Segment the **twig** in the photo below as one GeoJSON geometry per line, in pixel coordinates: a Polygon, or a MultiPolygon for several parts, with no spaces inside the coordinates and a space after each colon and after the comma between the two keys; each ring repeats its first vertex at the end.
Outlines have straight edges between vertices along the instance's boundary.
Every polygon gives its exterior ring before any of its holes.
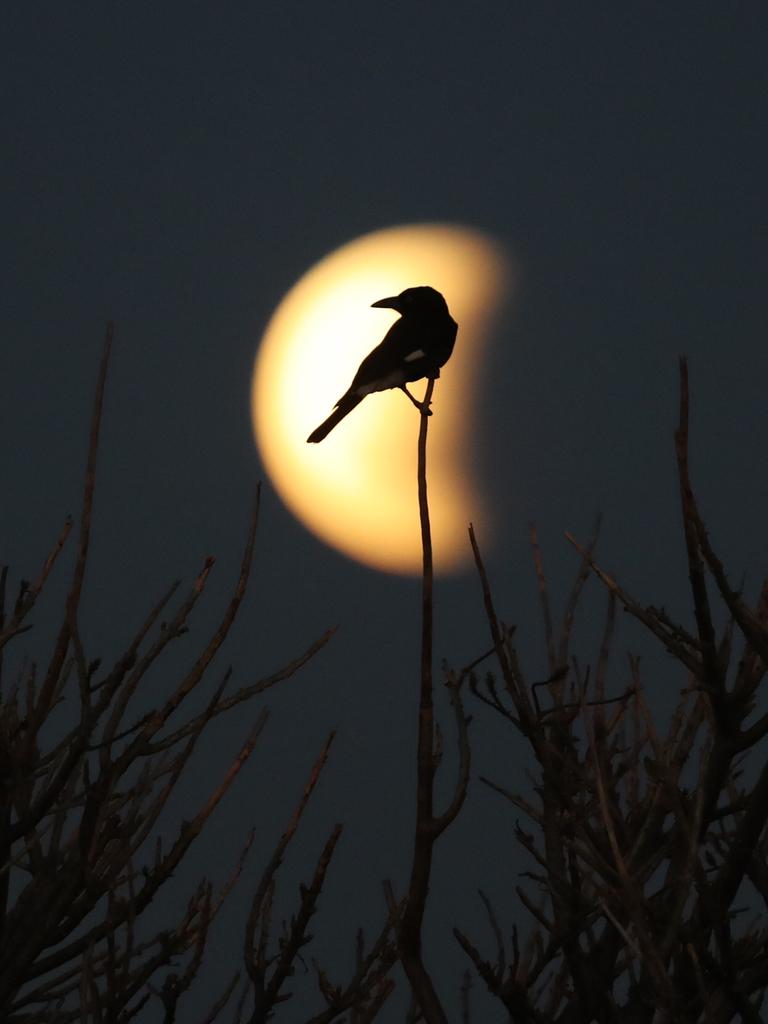
{"type": "Polygon", "coordinates": [[[399,922],[398,939],[401,961],[416,1001],[420,1007],[428,1024],[447,1024],[447,1018],[422,958],[421,934],[431,871],[432,854],[436,835],[433,825],[433,789],[435,768],[432,681],[433,591],[433,561],[427,490],[426,463],[426,449],[428,422],[427,414],[435,383],[433,378],[429,378],[423,402],[418,443],[418,494],[423,557],[420,695],[418,724],[416,821],[412,865],[406,905],[399,922]]]}
{"type": "Polygon", "coordinates": [[[30,712],[30,717],[35,723],[30,732],[29,744],[34,741],[34,736],[49,709],[52,696],[64,661],[77,614],[84,578],[89,545],[96,474],[96,462],[107,374],[115,326],[111,322],[107,324],[99,369],[91,421],[81,513],[78,553],[71,585],[66,600],[65,614],[34,712],[30,712]]]}

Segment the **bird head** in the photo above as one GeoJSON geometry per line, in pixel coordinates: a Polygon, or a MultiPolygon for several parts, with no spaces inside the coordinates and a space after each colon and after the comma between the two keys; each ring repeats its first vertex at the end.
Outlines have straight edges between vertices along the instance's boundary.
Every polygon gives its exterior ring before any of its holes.
{"type": "Polygon", "coordinates": [[[414,314],[418,315],[440,313],[448,314],[448,307],[442,294],[430,286],[419,286],[406,289],[398,295],[382,299],[372,303],[372,307],[379,308],[391,308],[403,315],[414,314]]]}

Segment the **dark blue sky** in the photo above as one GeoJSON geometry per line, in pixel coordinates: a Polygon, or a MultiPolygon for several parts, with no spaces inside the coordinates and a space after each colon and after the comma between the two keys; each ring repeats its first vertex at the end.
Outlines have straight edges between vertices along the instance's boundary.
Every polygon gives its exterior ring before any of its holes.
{"type": "MultiPolygon", "coordinates": [[[[493,1],[469,5],[428,3],[16,4],[0,16],[3,130],[0,397],[2,401],[2,559],[28,577],[78,498],[91,394],[105,319],[117,321],[117,342],[109,385],[85,632],[91,655],[114,653],[168,579],[191,576],[209,550],[219,557],[207,621],[212,622],[236,568],[259,467],[248,417],[249,382],[257,340],[280,296],[318,257],[364,232],[409,221],[447,220],[483,228],[506,244],[521,264],[521,287],[498,329],[487,372],[479,459],[504,528],[489,561],[502,617],[518,623],[521,651],[535,679],[545,668],[525,523],[537,519],[553,584],[561,593],[577,563],[561,532],[586,536],[596,510],[605,514],[601,559],[640,597],[685,614],[685,579],[672,453],[679,352],[691,360],[693,476],[714,541],[733,572],[755,585],[765,570],[766,303],[767,9],[763,4],[528,4],[493,1]]],[[[409,853],[418,631],[418,584],[374,573],[325,548],[290,517],[266,484],[252,591],[225,656],[243,683],[285,661],[331,624],[341,626],[332,644],[304,673],[268,699],[273,719],[232,804],[214,822],[220,840],[196,866],[221,879],[251,821],[260,822],[260,839],[234,904],[244,901],[327,730],[336,726],[341,735],[286,877],[306,875],[327,826],[339,818],[348,825],[326,905],[343,899],[344,912],[317,927],[329,963],[358,920],[373,928],[380,911],[380,878],[401,884],[409,853]]],[[[476,923],[473,890],[514,881],[510,814],[476,785],[467,812],[439,849],[433,927],[442,959],[441,986],[462,961],[453,951],[450,925],[476,923]],[[477,850],[478,829],[494,838],[477,850]]],[[[460,665],[488,645],[476,581],[471,573],[439,583],[436,654],[460,665]]],[[[479,712],[473,725],[478,768],[513,783],[520,770],[510,738],[479,712]]],[[[195,770],[203,792],[246,731],[241,720],[222,725],[195,770]]],[[[223,970],[241,946],[234,911],[213,956],[223,970]]],[[[604,600],[593,585],[584,635],[593,638],[604,600]]],[[[623,686],[621,650],[641,637],[629,629],[618,637],[616,690],[623,686]]],[[[648,654],[662,689],[674,684],[666,662],[648,654]]],[[[500,897],[508,927],[519,913],[510,899],[500,897]]]]}

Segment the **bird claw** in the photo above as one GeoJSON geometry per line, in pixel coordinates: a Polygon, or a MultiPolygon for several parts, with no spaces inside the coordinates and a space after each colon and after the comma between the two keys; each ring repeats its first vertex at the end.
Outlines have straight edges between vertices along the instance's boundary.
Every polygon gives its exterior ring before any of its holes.
{"type": "Polygon", "coordinates": [[[430,408],[431,402],[427,403],[418,401],[408,390],[404,385],[400,385],[400,388],[421,414],[431,416],[432,412],[430,408]]]}

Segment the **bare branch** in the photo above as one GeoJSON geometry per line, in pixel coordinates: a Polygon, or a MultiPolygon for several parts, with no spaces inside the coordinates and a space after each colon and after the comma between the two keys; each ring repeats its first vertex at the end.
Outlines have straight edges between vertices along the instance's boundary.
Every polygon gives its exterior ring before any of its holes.
{"type": "Polygon", "coordinates": [[[412,864],[406,904],[399,921],[398,939],[401,962],[409,981],[414,998],[418,1003],[428,1024],[447,1024],[447,1019],[422,956],[421,934],[431,871],[433,847],[436,837],[433,820],[433,788],[436,763],[432,688],[433,572],[431,533],[427,492],[426,453],[429,408],[435,381],[429,377],[422,407],[418,445],[418,495],[423,558],[421,636],[421,659],[417,762],[416,820],[412,864]]]}

